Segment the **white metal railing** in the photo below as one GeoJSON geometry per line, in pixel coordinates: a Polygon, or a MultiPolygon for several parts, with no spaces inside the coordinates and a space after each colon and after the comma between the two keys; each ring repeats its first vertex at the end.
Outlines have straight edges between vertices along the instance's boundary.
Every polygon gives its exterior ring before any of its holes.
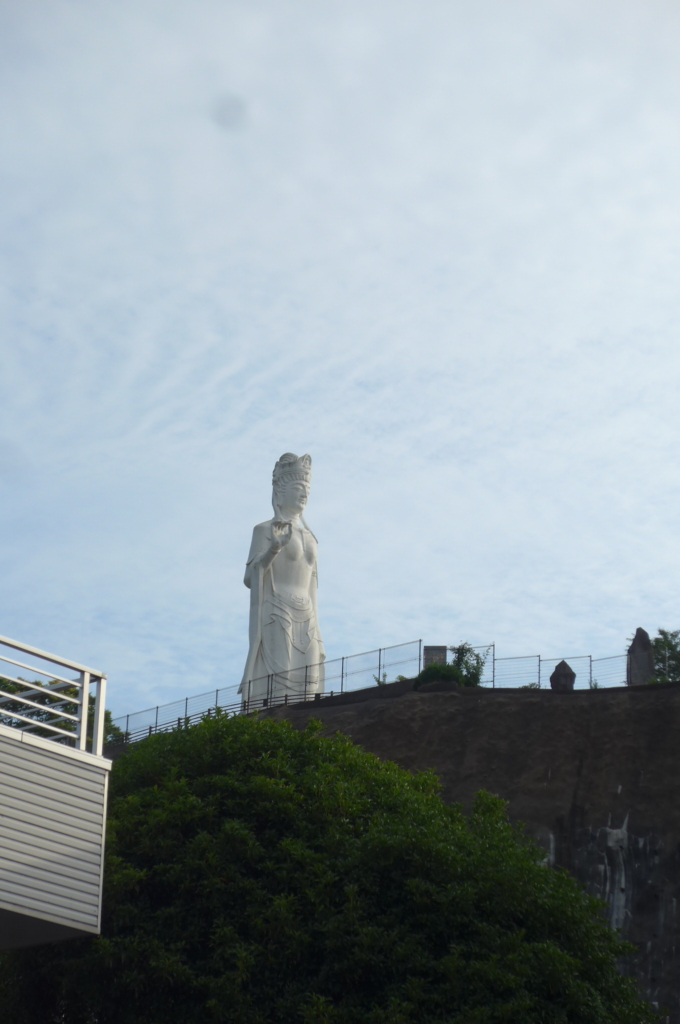
{"type": "Polygon", "coordinates": [[[0,636],[0,724],[36,734],[82,751],[89,750],[98,756],[102,754],[104,732],[106,674],[67,659],[5,637],[0,636]],[[17,669],[42,677],[30,679],[18,674],[17,669]],[[7,648],[20,653],[21,660],[8,654],[7,648]],[[5,665],[14,667],[5,673],[5,665]],[[89,693],[94,686],[94,695],[89,693]]]}

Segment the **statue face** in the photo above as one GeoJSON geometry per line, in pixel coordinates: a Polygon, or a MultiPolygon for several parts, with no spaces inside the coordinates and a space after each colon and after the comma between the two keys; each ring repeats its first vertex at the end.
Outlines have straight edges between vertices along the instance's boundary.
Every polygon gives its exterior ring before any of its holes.
{"type": "Polygon", "coordinates": [[[279,507],[284,511],[297,515],[301,514],[305,507],[309,493],[309,484],[302,480],[293,480],[284,481],[279,490],[277,496],[279,507]]]}

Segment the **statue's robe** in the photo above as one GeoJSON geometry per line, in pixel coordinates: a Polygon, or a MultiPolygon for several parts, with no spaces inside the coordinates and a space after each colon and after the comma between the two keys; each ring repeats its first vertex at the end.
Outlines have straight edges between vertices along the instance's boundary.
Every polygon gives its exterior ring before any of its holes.
{"type": "Polygon", "coordinates": [[[244,581],[251,590],[249,633],[249,652],[239,691],[244,702],[261,701],[264,697],[277,698],[322,692],[324,683],[323,663],[325,656],[317,615],[317,543],[313,534],[304,526],[299,534],[295,532],[289,544],[302,542],[301,557],[307,558],[311,568],[309,593],[304,600],[289,593],[277,578],[276,562],[284,554],[284,547],[265,570],[260,561],[271,547],[273,519],[255,526],[244,581]]]}

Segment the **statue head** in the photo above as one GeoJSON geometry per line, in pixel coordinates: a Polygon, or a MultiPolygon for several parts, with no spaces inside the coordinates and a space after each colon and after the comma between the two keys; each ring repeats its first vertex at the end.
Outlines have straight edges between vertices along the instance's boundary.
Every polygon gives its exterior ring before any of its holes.
{"type": "Polygon", "coordinates": [[[273,488],[272,502],[276,518],[285,519],[302,514],[309,494],[311,475],[311,457],[307,454],[298,458],[294,453],[284,453],[277,462],[274,468],[272,480],[273,488]]]}

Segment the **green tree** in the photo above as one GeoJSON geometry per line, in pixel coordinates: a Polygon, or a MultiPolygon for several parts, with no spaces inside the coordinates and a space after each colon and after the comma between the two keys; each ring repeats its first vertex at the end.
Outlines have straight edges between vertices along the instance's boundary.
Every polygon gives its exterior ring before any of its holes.
{"type": "Polygon", "coordinates": [[[481,679],[488,652],[483,655],[479,654],[469,643],[463,643],[449,648],[452,655],[451,664],[460,670],[464,681],[462,685],[471,686],[481,685],[481,679]]]}
{"type": "MultiPolygon", "coordinates": [[[[103,740],[104,744],[124,742],[125,738],[125,732],[114,724],[111,711],[106,708],[104,716],[104,733],[103,740]]],[[[93,734],[95,699],[94,695],[89,695],[89,702],[90,716],[88,722],[88,749],[91,749],[93,734]]]]}
{"type": "Polygon", "coordinates": [[[670,631],[659,628],[657,636],[652,641],[655,669],[655,682],[680,682],[680,630],[670,631]]]}
{"type": "Polygon", "coordinates": [[[4,955],[0,968],[0,1018],[12,1024],[451,1024],[644,1024],[656,1019],[615,965],[630,950],[604,923],[599,905],[565,873],[542,865],[541,852],[507,821],[502,801],[480,792],[469,816],[441,802],[434,774],[407,772],[362,750],[343,737],[322,738],[317,723],[298,733],[287,721],[219,716],[196,726],[150,737],[119,758],[112,772],[103,936],[4,955]]]}

